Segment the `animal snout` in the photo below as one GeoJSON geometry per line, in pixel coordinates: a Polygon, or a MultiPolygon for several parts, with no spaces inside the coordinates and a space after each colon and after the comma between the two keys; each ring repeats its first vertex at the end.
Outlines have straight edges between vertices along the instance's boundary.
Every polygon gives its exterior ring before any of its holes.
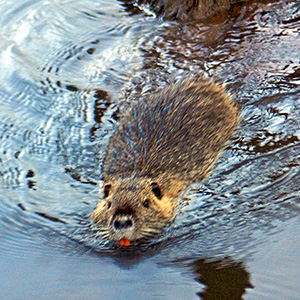
{"type": "Polygon", "coordinates": [[[113,224],[115,230],[129,229],[130,228],[133,226],[133,220],[131,216],[125,215],[121,215],[123,216],[117,216],[114,221],[113,224]]]}

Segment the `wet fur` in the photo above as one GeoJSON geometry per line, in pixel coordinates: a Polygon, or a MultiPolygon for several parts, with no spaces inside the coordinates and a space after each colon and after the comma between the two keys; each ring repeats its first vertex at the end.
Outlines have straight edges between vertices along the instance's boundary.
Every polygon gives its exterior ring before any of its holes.
{"type": "Polygon", "coordinates": [[[146,7],[153,11],[156,15],[169,20],[178,20],[189,21],[193,20],[202,21],[207,20],[207,21],[211,18],[216,22],[222,22],[226,20],[231,14],[235,15],[236,11],[237,11],[244,6],[244,4],[250,5],[256,2],[259,3],[267,3],[275,0],[120,0],[127,5],[136,5],[141,8],[146,7]]]}
{"type": "Polygon", "coordinates": [[[230,9],[233,4],[238,4],[244,2],[248,2],[252,0],[144,0],[128,1],[128,0],[124,2],[133,2],[137,3],[140,7],[145,6],[149,6],[156,14],[165,18],[166,19],[178,19],[182,20],[199,19],[203,19],[209,17],[226,10],[230,9]]]}
{"type": "Polygon", "coordinates": [[[154,95],[150,95],[137,101],[122,119],[111,139],[108,148],[103,167],[104,187],[102,198],[92,216],[99,227],[110,239],[117,241],[124,237],[130,240],[137,240],[150,237],[158,233],[163,226],[173,220],[176,196],[191,183],[203,180],[207,175],[229,139],[238,122],[238,109],[225,89],[206,78],[199,77],[195,79],[185,79],[166,88],[154,95]],[[129,219],[133,226],[128,229],[116,230],[113,225],[116,219],[122,221],[129,219]]]}

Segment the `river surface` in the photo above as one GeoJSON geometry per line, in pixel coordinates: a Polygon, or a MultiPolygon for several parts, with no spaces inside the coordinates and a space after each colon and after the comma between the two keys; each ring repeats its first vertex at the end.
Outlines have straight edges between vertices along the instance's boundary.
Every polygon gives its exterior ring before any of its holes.
{"type": "Polygon", "coordinates": [[[0,289],[0,299],[285,299],[300,299],[300,47],[300,1],[273,1],[268,4],[255,4],[240,7],[224,19],[199,22],[166,22],[147,11],[115,0],[23,0],[9,0],[0,2],[0,289]],[[137,249],[114,249],[95,232],[90,216],[97,203],[98,185],[101,180],[101,165],[109,138],[121,114],[141,94],[150,94],[178,78],[200,72],[220,80],[234,93],[241,109],[241,124],[230,144],[216,165],[212,174],[205,182],[192,185],[179,200],[179,211],[174,222],[161,237],[137,249]]]}

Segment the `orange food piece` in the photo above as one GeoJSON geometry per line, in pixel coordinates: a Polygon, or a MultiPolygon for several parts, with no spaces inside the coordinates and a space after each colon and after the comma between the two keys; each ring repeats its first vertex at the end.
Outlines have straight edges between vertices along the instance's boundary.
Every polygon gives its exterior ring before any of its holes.
{"type": "Polygon", "coordinates": [[[127,238],[122,238],[120,241],[120,246],[126,246],[126,247],[130,246],[130,240],[126,239],[127,238]]]}

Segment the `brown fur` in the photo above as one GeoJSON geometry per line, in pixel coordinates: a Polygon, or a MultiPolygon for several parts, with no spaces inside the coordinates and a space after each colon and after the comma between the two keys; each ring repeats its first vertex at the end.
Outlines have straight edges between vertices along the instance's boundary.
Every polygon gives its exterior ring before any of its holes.
{"type": "Polygon", "coordinates": [[[173,19],[186,20],[197,19],[195,20],[203,19],[217,15],[219,16],[227,13],[233,4],[237,4],[252,1],[250,0],[122,0],[126,5],[130,5],[137,4],[141,9],[145,6],[150,8],[152,10],[158,15],[166,19],[173,19]]]}
{"type": "Polygon", "coordinates": [[[236,0],[137,0],[138,5],[143,5],[148,4],[153,9],[156,14],[161,15],[169,19],[178,19],[187,20],[191,18],[194,19],[199,19],[209,17],[213,15],[222,10],[229,9],[231,4],[240,2],[242,1],[236,0]]]}
{"type": "Polygon", "coordinates": [[[211,18],[213,22],[222,22],[226,20],[230,15],[235,15],[239,7],[243,7],[244,4],[250,5],[255,2],[262,3],[267,3],[275,0],[122,0],[126,5],[130,5],[137,4],[141,9],[145,6],[148,7],[158,15],[165,19],[178,20],[190,21],[191,20],[207,20],[211,18]]]}
{"type": "Polygon", "coordinates": [[[103,198],[99,203],[92,216],[99,228],[109,239],[118,241],[124,238],[134,241],[153,236],[174,218],[175,199],[179,192],[192,183],[204,179],[210,171],[215,161],[231,136],[234,128],[238,123],[238,111],[231,98],[224,88],[205,78],[200,77],[195,79],[185,79],[166,88],[158,93],[139,100],[127,113],[121,120],[119,125],[110,140],[103,167],[104,185],[103,198]]]}

